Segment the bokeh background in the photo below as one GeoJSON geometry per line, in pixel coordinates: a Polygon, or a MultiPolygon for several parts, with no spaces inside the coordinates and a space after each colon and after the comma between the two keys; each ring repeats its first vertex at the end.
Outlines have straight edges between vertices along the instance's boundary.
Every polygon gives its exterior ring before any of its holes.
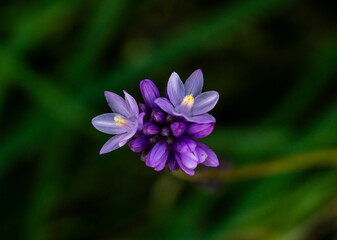
{"type": "Polygon", "coordinates": [[[17,0],[1,2],[0,22],[0,239],[57,240],[161,239],[298,240],[337,240],[337,54],[336,9],[333,1],[255,0],[222,1],[190,0],[98,0],[94,1],[82,0],[17,0]],[[90,120],[97,115],[110,111],[102,93],[107,90],[122,94],[123,88],[140,101],[139,82],[146,78],[153,80],[163,92],[171,72],[176,71],[184,81],[197,68],[203,69],[206,90],[218,90],[221,98],[212,113],[217,119],[214,133],[203,141],[217,152],[221,165],[217,170],[199,167],[195,177],[187,177],[181,173],[155,172],[139,160],[139,154],[133,153],[126,147],[102,156],[97,154],[109,136],[94,130],[90,120]]]}

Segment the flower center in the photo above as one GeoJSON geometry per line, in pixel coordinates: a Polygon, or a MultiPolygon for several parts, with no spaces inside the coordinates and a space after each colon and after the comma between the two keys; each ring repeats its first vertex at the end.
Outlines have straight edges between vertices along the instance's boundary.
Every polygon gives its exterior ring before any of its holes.
{"type": "Polygon", "coordinates": [[[191,108],[193,106],[194,102],[194,98],[192,94],[185,96],[184,99],[183,99],[181,104],[184,106],[191,108]]]}
{"type": "Polygon", "coordinates": [[[117,126],[126,126],[124,125],[128,124],[129,121],[123,117],[119,115],[118,115],[114,117],[114,120],[117,126]]]}

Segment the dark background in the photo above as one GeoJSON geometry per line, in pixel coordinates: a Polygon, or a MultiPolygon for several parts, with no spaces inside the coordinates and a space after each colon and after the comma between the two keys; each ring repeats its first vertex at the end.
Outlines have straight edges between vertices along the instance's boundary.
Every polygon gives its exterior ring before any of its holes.
{"type": "Polygon", "coordinates": [[[337,54],[336,7],[326,1],[256,0],[225,1],[159,0],[131,1],[127,0],[15,1],[2,2],[0,13],[0,239],[56,240],[97,239],[200,239],[267,240],[272,239],[293,240],[302,239],[323,240],[337,240],[337,83],[336,78],[337,54]],[[200,166],[195,177],[187,177],[181,173],[155,172],[139,160],[139,154],[133,153],[126,147],[102,156],[97,154],[109,136],[92,128],[91,119],[97,115],[110,111],[103,95],[105,89],[121,95],[124,88],[140,102],[139,82],[146,78],[153,80],[163,93],[171,72],[176,71],[184,81],[197,68],[203,69],[206,90],[218,90],[221,98],[212,113],[218,120],[213,134],[204,140],[218,155],[222,166],[210,172],[200,166]]]}

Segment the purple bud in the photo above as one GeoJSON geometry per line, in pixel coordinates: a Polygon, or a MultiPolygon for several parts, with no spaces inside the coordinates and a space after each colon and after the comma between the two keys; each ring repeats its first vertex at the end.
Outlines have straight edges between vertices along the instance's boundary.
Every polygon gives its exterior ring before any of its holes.
{"type": "Polygon", "coordinates": [[[165,126],[161,129],[160,135],[161,134],[163,136],[167,137],[171,135],[171,132],[169,127],[165,126]]]}
{"type": "Polygon", "coordinates": [[[172,132],[173,136],[178,137],[180,137],[184,132],[186,128],[186,124],[182,122],[175,122],[170,125],[170,128],[172,132]]]}
{"type": "Polygon", "coordinates": [[[166,123],[170,124],[174,122],[175,118],[171,115],[168,114],[166,117],[166,123]]]}
{"type": "Polygon", "coordinates": [[[202,124],[194,123],[196,124],[192,124],[188,126],[187,125],[186,131],[187,135],[188,133],[190,137],[194,139],[197,139],[205,137],[211,134],[214,128],[214,123],[210,123],[202,124]]]}
{"type": "Polygon", "coordinates": [[[160,97],[159,91],[155,84],[150,80],[149,79],[145,79],[140,82],[140,87],[141,93],[146,104],[147,105],[153,109],[154,108],[157,106],[154,101],[156,99],[160,97]]]}
{"type": "Polygon", "coordinates": [[[155,135],[159,133],[159,127],[156,125],[148,121],[144,123],[143,128],[143,133],[146,135],[155,135]]]}
{"type": "Polygon", "coordinates": [[[130,148],[133,152],[141,152],[147,149],[150,145],[150,144],[149,140],[147,136],[143,136],[136,138],[129,142],[128,144],[130,148]]]}
{"type": "Polygon", "coordinates": [[[154,171],[160,171],[164,168],[170,151],[169,152],[169,147],[166,142],[162,141],[160,141],[152,148],[147,157],[146,162],[146,166],[151,167],[152,167],[156,170],[154,171]]]}
{"type": "Polygon", "coordinates": [[[156,122],[161,124],[165,122],[166,118],[164,112],[157,108],[156,108],[152,111],[151,115],[151,119],[155,121],[156,122]]]}
{"type": "Polygon", "coordinates": [[[172,153],[168,159],[167,166],[169,172],[177,171],[180,168],[175,158],[175,155],[173,154],[172,153]]]}

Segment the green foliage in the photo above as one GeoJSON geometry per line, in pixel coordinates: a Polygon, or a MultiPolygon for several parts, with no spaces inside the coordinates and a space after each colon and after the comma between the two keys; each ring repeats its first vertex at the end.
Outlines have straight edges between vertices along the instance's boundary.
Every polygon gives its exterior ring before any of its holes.
{"type": "Polygon", "coordinates": [[[246,0],[217,3],[206,1],[163,1],[155,0],[133,1],[116,0],[84,1],[15,1],[6,3],[0,10],[0,120],[1,125],[0,146],[0,208],[1,214],[0,239],[187,239],[267,239],[295,240],[300,239],[336,239],[336,188],[337,102],[336,93],[337,37],[334,24],[336,19],[335,12],[326,4],[307,1],[273,0],[246,0]],[[216,151],[222,163],[218,169],[199,168],[195,177],[189,177],[180,173],[155,172],[139,160],[139,156],[124,148],[102,156],[97,153],[109,136],[97,132],[90,124],[93,117],[109,110],[104,100],[103,91],[110,90],[120,94],[123,88],[140,100],[138,85],[140,80],[150,78],[163,90],[171,72],[176,71],[184,78],[198,67],[204,71],[205,88],[220,91],[220,101],[212,113],[218,119],[214,133],[205,139],[206,143],[216,151]]]}

